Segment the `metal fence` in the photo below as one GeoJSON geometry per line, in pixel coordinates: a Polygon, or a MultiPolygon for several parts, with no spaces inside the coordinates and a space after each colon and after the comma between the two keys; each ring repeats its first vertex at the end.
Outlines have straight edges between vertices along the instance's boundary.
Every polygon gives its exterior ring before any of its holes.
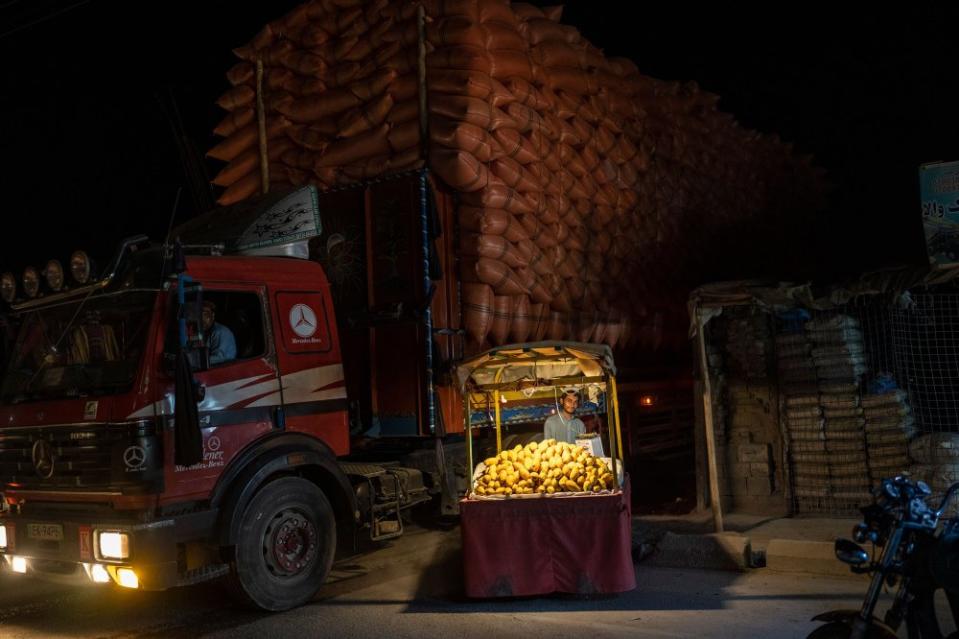
{"type": "MultiPolygon", "coordinates": [[[[869,490],[883,477],[904,471],[928,482],[937,494],[959,479],[959,288],[950,284],[897,295],[879,294],[859,297],[849,303],[826,310],[796,308],[774,311],[756,304],[725,309],[721,321],[714,321],[707,335],[717,356],[711,359],[711,376],[720,388],[730,389],[737,383],[767,380],[778,397],[779,441],[782,467],[773,472],[782,485],[773,487],[794,513],[853,515],[871,499],[869,490]],[[753,326],[751,334],[744,335],[741,328],[753,326]]],[[[719,444],[729,451],[735,446],[736,400],[729,391],[717,394],[716,412],[726,423],[717,425],[719,444]]],[[[727,476],[748,474],[742,469],[726,469],[727,476]]],[[[738,464],[735,454],[726,454],[726,464],[738,464]]]]}

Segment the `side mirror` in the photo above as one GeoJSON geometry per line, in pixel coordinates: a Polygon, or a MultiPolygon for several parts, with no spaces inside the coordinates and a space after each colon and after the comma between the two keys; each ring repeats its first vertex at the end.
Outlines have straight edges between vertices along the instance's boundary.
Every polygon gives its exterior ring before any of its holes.
{"type": "Polygon", "coordinates": [[[175,460],[177,464],[188,466],[198,463],[202,460],[202,435],[197,404],[199,386],[193,376],[193,371],[208,366],[208,350],[202,339],[202,287],[186,274],[182,272],[177,275],[178,325],[178,350],[175,361],[175,409],[174,413],[175,427],[175,460]]]}
{"type": "Polygon", "coordinates": [[[185,349],[182,348],[175,361],[174,446],[175,460],[178,465],[189,466],[195,464],[202,460],[202,435],[199,417],[198,402],[198,394],[199,386],[194,379],[192,373],[185,349]]]}
{"type": "Polygon", "coordinates": [[[850,540],[846,539],[837,539],[834,548],[836,556],[839,560],[853,566],[859,566],[869,561],[869,556],[867,552],[857,544],[850,540]]]}
{"type": "Polygon", "coordinates": [[[200,371],[209,369],[209,350],[203,330],[203,290],[202,285],[185,274],[178,274],[177,301],[178,338],[179,348],[186,353],[192,371],[200,371]]]}

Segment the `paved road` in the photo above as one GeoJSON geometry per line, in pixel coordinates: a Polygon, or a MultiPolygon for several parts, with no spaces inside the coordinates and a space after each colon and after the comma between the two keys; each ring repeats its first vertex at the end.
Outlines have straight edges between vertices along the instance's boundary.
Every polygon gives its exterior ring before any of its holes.
{"type": "Polygon", "coordinates": [[[0,577],[0,638],[33,639],[56,637],[107,638],[237,639],[301,637],[445,637],[493,639],[502,637],[543,638],[572,637],[746,637],[803,638],[815,625],[807,621],[818,611],[857,606],[865,582],[821,577],[800,577],[761,570],[745,574],[637,566],[638,590],[621,596],[594,598],[559,597],[485,602],[466,601],[458,593],[462,577],[457,546],[458,532],[415,530],[386,549],[339,562],[331,580],[313,604],[284,614],[262,615],[234,606],[215,583],[161,593],[146,593],[107,588],[66,589],[7,574],[0,577]]]}

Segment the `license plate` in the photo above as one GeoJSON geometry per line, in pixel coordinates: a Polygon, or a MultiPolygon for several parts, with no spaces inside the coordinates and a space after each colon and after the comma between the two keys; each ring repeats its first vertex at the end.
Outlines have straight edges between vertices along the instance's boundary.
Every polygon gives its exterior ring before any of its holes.
{"type": "Polygon", "coordinates": [[[63,526],[58,524],[44,524],[30,523],[27,527],[27,536],[33,539],[44,540],[63,541],[63,526]]]}

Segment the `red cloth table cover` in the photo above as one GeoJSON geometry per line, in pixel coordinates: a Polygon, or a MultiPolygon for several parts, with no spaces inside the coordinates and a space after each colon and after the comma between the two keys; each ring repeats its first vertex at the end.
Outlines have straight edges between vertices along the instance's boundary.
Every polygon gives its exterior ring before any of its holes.
{"type": "Polygon", "coordinates": [[[484,500],[460,500],[461,527],[466,595],[472,597],[527,596],[557,592],[570,593],[613,593],[633,590],[636,585],[631,553],[631,513],[628,478],[622,492],[602,495],[484,500]]]}

